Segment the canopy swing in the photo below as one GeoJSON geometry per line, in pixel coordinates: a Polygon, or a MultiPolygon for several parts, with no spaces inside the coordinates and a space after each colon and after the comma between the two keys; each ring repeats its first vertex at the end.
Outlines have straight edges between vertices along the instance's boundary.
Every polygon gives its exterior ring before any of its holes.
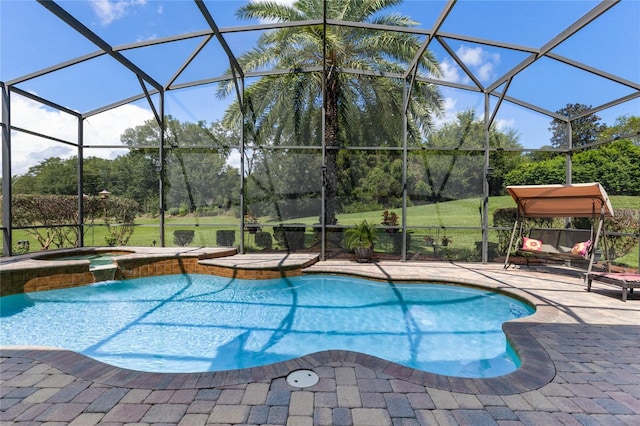
{"type": "Polygon", "coordinates": [[[595,256],[601,235],[603,235],[604,255],[609,266],[606,236],[602,231],[605,217],[613,217],[614,213],[607,193],[599,183],[581,183],[583,184],[507,186],[507,190],[517,204],[517,213],[504,265],[505,270],[510,266],[509,258],[516,241],[522,241],[522,246],[517,248],[516,254],[524,256],[528,265],[529,258],[536,258],[565,261],[580,260],[589,262],[587,273],[590,273],[595,261],[595,256]],[[591,218],[591,230],[561,229],[530,229],[527,237],[523,221],[530,218],[556,218],[554,217],[577,218],[591,218]],[[597,228],[593,226],[597,220],[597,228]]]}

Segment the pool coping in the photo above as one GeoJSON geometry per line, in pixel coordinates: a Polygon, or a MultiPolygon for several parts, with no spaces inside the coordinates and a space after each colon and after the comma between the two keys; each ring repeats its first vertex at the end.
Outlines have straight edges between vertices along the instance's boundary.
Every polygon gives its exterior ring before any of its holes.
{"type": "Polygon", "coordinates": [[[127,388],[164,389],[204,388],[214,386],[230,386],[274,379],[287,376],[291,372],[302,369],[312,369],[339,363],[351,363],[364,366],[384,375],[420,385],[442,390],[473,394],[480,393],[502,395],[520,393],[537,389],[550,382],[556,374],[555,366],[545,348],[529,333],[532,327],[553,322],[559,315],[557,308],[532,294],[521,290],[505,282],[482,276],[471,279],[461,277],[441,276],[436,273],[421,273],[420,277],[412,276],[407,265],[388,262],[406,273],[394,273],[392,279],[381,264],[379,268],[348,263],[341,264],[338,272],[333,264],[318,262],[302,270],[303,274],[328,274],[364,277],[369,279],[407,283],[427,281],[461,285],[491,290],[523,300],[536,308],[536,312],[530,316],[503,323],[503,331],[521,360],[521,367],[509,374],[488,378],[469,378],[446,376],[415,369],[363,353],[344,350],[330,350],[313,353],[298,358],[257,367],[213,372],[187,373],[161,373],[136,371],[110,365],[73,351],[53,348],[35,347],[0,347],[0,355],[30,359],[46,363],[66,373],[84,379],[107,385],[127,388]]]}

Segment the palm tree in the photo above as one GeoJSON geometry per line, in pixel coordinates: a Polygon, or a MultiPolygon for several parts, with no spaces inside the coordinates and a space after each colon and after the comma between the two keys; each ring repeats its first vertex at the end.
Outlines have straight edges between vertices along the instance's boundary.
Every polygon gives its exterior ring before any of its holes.
{"type": "MultiPolygon", "coordinates": [[[[283,75],[262,77],[246,89],[245,128],[258,144],[276,144],[289,141],[305,145],[322,143],[323,135],[326,151],[326,224],[336,224],[338,175],[337,165],[338,151],[348,141],[352,144],[366,136],[377,140],[401,140],[403,105],[402,95],[404,80],[374,76],[378,73],[405,73],[421,44],[420,38],[407,32],[365,29],[354,26],[327,26],[326,35],[321,24],[272,30],[261,35],[255,48],[237,59],[245,72],[259,70],[274,69],[295,71],[283,75]],[[326,43],[326,94],[324,136],[321,131],[322,72],[294,72],[323,68],[323,43],[326,43]]],[[[414,21],[397,13],[382,15],[382,11],[397,5],[402,0],[326,0],[326,19],[396,26],[400,29],[417,25],[414,21]]],[[[323,19],[324,0],[299,0],[289,6],[273,2],[251,2],[239,9],[237,15],[241,18],[286,22],[323,19]]],[[[430,128],[432,116],[441,112],[441,100],[437,88],[431,84],[415,81],[408,113],[410,138],[418,143],[430,128]]],[[[433,55],[427,50],[418,61],[420,75],[440,76],[439,66],[433,55]]],[[[228,126],[239,125],[240,108],[236,102],[227,111],[224,121],[228,126]]],[[[219,86],[218,97],[224,97],[234,90],[231,81],[219,86]]]]}

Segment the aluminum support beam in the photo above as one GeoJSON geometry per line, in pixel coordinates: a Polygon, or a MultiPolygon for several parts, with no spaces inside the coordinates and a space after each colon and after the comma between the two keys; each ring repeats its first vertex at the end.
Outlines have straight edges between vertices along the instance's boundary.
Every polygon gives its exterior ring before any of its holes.
{"type": "Polygon", "coordinates": [[[240,93],[242,97],[240,105],[241,116],[240,139],[239,155],[241,160],[240,163],[240,229],[240,253],[245,254],[244,241],[244,213],[246,201],[245,196],[245,166],[246,144],[246,112],[247,107],[244,101],[244,79],[241,80],[242,86],[240,93]]]}
{"type": "Polygon", "coordinates": [[[212,39],[213,35],[209,35],[201,42],[183,64],[179,68],[169,80],[166,87],[170,89],[176,79],[180,76],[189,65],[208,43],[212,39]]]}
{"type": "Polygon", "coordinates": [[[420,59],[437,33],[451,11],[457,0],[449,0],[443,8],[432,29],[429,33],[426,40],[423,43],[414,56],[403,78],[406,80],[416,67],[417,70],[420,59]]]}
{"type": "Polygon", "coordinates": [[[449,0],[441,12],[432,29],[427,36],[427,38],[415,54],[405,73],[402,77],[405,82],[411,74],[412,76],[408,90],[404,100],[403,110],[406,115],[409,105],[409,104],[416,77],[418,73],[420,59],[433,39],[434,36],[443,24],[454,5],[457,0],[449,0]]]}
{"type": "Polygon", "coordinates": [[[103,51],[96,51],[62,63],[34,72],[25,75],[15,79],[7,81],[7,85],[11,86],[55,72],[81,63],[102,56],[107,53],[103,51]]]}
{"type": "Polygon", "coordinates": [[[165,247],[165,178],[166,174],[165,169],[165,149],[164,151],[165,141],[166,124],[165,115],[165,94],[163,90],[160,94],[160,109],[160,123],[159,121],[160,128],[159,165],[157,165],[159,173],[159,206],[160,210],[159,214],[160,236],[159,234],[160,247],[165,247]]]}
{"type": "Polygon", "coordinates": [[[2,193],[4,201],[2,205],[3,256],[11,256],[12,252],[12,215],[11,202],[12,198],[11,175],[11,135],[10,96],[9,87],[0,82],[0,88],[2,99],[2,110],[1,114],[2,128],[2,193]]]}
{"type": "Polygon", "coordinates": [[[326,186],[327,182],[326,143],[326,106],[327,96],[326,92],[327,72],[327,57],[326,46],[327,24],[327,4],[325,0],[323,2],[323,12],[322,27],[323,35],[322,58],[322,68],[321,95],[322,99],[321,118],[322,145],[321,182],[321,241],[322,239],[320,260],[323,261],[326,259],[326,248],[325,244],[326,232],[326,186]]]}
{"type": "Polygon", "coordinates": [[[452,58],[457,64],[474,83],[478,87],[480,91],[484,91],[484,85],[478,80],[474,74],[453,50],[447,42],[441,37],[437,36],[438,41],[449,54],[452,58]]]}
{"type": "Polygon", "coordinates": [[[483,191],[482,218],[482,263],[488,263],[488,249],[489,227],[489,198],[490,192],[489,179],[491,174],[490,159],[490,119],[489,115],[490,107],[490,101],[489,94],[485,92],[484,97],[484,156],[483,175],[484,179],[482,179],[483,191]]]}
{"type": "Polygon", "coordinates": [[[240,96],[240,90],[237,76],[235,76],[236,71],[240,78],[244,79],[244,74],[243,70],[229,46],[224,37],[220,32],[216,23],[208,9],[202,0],[194,0],[200,11],[203,16],[214,33],[216,38],[224,50],[228,57],[234,78],[234,86],[235,84],[238,98],[238,102],[242,102],[242,96],[240,96]]]}
{"type": "Polygon", "coordinates": [[[587,65],[582,63],[565,57],[551,52],[549,52],[546,56],[553,59],[566,64],[606,79],[611,81],[628,87],[636,91],[640,90],[640,84],[631,81],[612,74],[587,65]]]}
{"type": "Polygon", "coordinates": [[[487,92],[492,92],[506,81],[522,71],[539,59],[601,15],[621,0],[607,0],[600,3],[577,21],[547,43],[535,54],[531,55],[501,77],[487,88],[487,92]]]}
{"type": "Polygon", "coordinates": [[[574,120],[612,107],[632,100],[640,97],[640,91],[639,91],[612,101],[590,109],[588,111],[584,111],[580,113],[570,117],[571,120],[574,120]]]}
{"type": "MultiPolygon", "coordinates": [[[[406,262],[407,258],[407,212],[408,182],[408,174],[407,170],[408,166],[408,117],[407,108],[403,108],[403,113],[403,160],[402,183],[402,236],[401,259],[402,262],[406,262]]],[[[409,103],[410,90],[413,84],[413,79],[407,88],[407,81],[404,79],[403,90],[403,101],[407,107],[409,103]]]]}
{"type": "Polygon", "coordinates": [[[496,116],[509,88],[510,85],[513,79],[509,79],[506,83],[503,91],[499,97],[494,110],[489,120],[488,125],[490,129],[490,127],[494,121],[496,116]]]}
{"type": "Polygon", "coordinates": [[[78,140],[77,157],[77,178],[78,182],[77,193],[78,201],[77,199],[78,211],[78,243],[79,247],[84,247],[84,169],[83,132],[84,120],[80,117],[78,119],[77,136],[78,140]]]}
{"type": "Polygon", "coordinates": [[[149,75],[120,53],[114,50],[112,46],[105,41],[52,0],[36,0],[43,6],[79,33],[97,46],[124,66],[135,74],[139,76],[158,90],[162,90],[162,85],[156,81],[149,75]]]}
{"type": "Polygon", "coordinates": [[[138,75],[138,79],[144,94],[153,113],[157,123],[161,126],[161,123],[162,119],[157,110],[149,92],[143,80],[138,75]]]}

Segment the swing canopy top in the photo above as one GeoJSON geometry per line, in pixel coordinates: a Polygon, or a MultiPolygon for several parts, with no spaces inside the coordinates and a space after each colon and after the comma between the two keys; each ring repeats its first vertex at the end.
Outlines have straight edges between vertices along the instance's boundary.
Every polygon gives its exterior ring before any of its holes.
{"type": "Polygon", "coordinates": [[[519,215],[523,217],[592,217],[601,213],[606,216],[613,217],[614,213],[608,196],[605,190],[599,183],[539,185],[508,186],[507,190],[517,204],[519,215]]]}

